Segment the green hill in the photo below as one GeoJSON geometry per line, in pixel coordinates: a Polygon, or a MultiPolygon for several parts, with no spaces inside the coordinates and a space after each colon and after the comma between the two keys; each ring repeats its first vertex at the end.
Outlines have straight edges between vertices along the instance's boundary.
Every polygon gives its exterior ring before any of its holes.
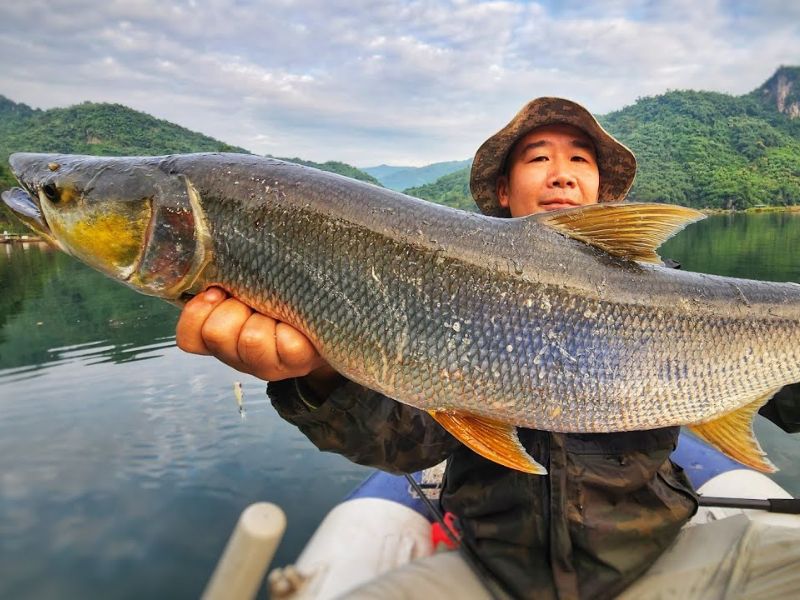
{"type": "Polygon", "coordinates": [[[602,123],[635,153],[639,162],[639,172],[630,196],[637,201],[661,201],[697,207],[744,209],[756,205],[787,205],[800,203],[800,121],[780,110],[769,91],[776,79],[787,75],[792,79],[789,88],[800,92],[800,69],[783,68],[758,90],[739,97],[710,92],[676,91],[638,101],[635,105],[605,116],[602,123]]]}
{"type": "MultiPolygon", "coordinates": [[[[633,105],[599,118],[605,127],[636,153],[639,165],[638,174],[630,195],[632,200],[666,202],[701,208],[729,208],[742,209],[757,205],[785,205],[800,204],[800,117],[800,67],[781,67],[768,81],[751,93],[739,97],[713,92],[671,91],[659,96],[640,99],[633,105]]],[[[471,204],[468,189],[469,171],[465,169],[427,185],[405,191],[410,194],[433,201],[456,205],[471,204]]]]}
{"type": "MultiPolygon", "coordinates": [[[[100,104],[86,102],[75,106],[45,110],[34,109],[24,104],[14,102],[0,94],[0,191],[13,187],[16,183],[8,167],[7,156],[16,151],[68,153],[115,156],[155,155],[200,152],[231,152],[250,153],[246,149],[240,148],[118,104],[100,104]]],[[[287,160],[378,184],[377,180],[353,167],[344,163],[332,161],[320,164],[295,158],[287,160]]],[[[27,229],[9,214],[4,204],[0,201],[0,232],[4,230],[23,232],[27,229]]]]}
{"type": "MultiPolygon", "coordinates": [[[[762,86],[743,96],[697,91],[671,91],[661,95],[640,99],[634,104],[601,117],[601,122],[636,154],[640,168],[629,198],[636,200],[677,203],[689,206],[744,209],[750,206],[800,204],[800,67],[781,67],[762,86]]],[[[37,110],[0,96],[0,190],[15,185],[7,167],[7,154],[16,151],[42,151],[112,155],[139,155],[210,151],[247,151],[120,105],[85,103],[67,108],[37,110]]],[[[405,189],[408,194],[468,210],[475,210],[468,188],[469,169],[464,168],[421,186],[405,189]]],[[[378,179],[342,162],[318,163],[291,157],[291,161],[377,184],[378,179]]],[[[372,168],[383,177],[402,174],[402,169],[384,166],[372,168]]],[[[0,209],[0,229],[11,227],[21,230],[15,221],[3,220],[5,208],[0,209]]],[[[437,163],[451,169],[454,163],[437,163]]]]}
{"type": "MultiPolygon", "coordinates": [[[[86,102],[72,107],[46,110],[33,109],[0,96],[0,189],[6,189],[16,184],[7,164],[7,157],[15,151],[48,152],[118,156],[129,155],[155,155],[177,153],[214,151],[235,152],[248,152],[244,149],[230,145],[171,123],[117,104],[99,104],[86,102]]],[[[23,231],[24,227],[11,218],[4,206],[0,215],[0,229],[23,231]]]]}
{"type": "Polygon", "coordinates": [[[0,155],[5,163],[8,154],[14,151],[55,152],[101,155],[148,155],[207,151],[248,152],[242,148],[236,147],[118,104],[99,104],[86,102],[72,107],[46,110],[34,110],[23,104],[16,104],[0,96],[0,155]]]}
{"type": "Polygon", "coordinates": [[[452,207],[477,212],[477,208],[473,202],[469,188],[469,182],[470,168],[465,168],[440,178],[434,182],[404,190],[405,194],[452,207]]]}
{"type": "Polygon", "coordinates": [[[467,211],[478,212],[469,190],[469,168],[465,168],[440,178],[434,182],[417,187],[406,189],[403,193],[413,196],[467,211]]]}

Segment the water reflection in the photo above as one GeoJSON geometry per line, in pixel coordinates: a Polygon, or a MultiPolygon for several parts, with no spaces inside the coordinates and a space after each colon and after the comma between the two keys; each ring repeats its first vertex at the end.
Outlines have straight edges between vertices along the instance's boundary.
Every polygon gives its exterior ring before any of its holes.
{"type": "Polygon", "coordinates": [[[6,244],[7,259],[0,261],[0,285],[5,292],[0,298],[0,368],[10,368],[25,365],[43,368],[69,360],[69,352],[77,346],[95,344],[104,348],[97,358],[119,363],[134,360],[153,350],[150,346],[161,339],[167,347],[174,333],[174,323],[179,310],[165,302],[138,294],[110,280],[44,244],[31,245],[27,248],[6,244]]]}
{"type": "Polygon", "coordinates": [[[175,307],[134,293],[60,253],[36,246],[13,249],[0,257],[0,280],[6,292],[0,299],[0,598],[143,597],[197,598],[241,510],[252,501],[269,500],[286,507],[290,529],[276,559],[289,563],[324,513],[362,479],[366,470],[335,456],[320,455],[297,430],[278,419],[266,401],[263,382],[244,377],[212,359],[187,355],[174,348],[175,307]],[[234,380],[242,380],[248,417],[240,416],[231,388],[234,380]]]}
{"type": "Polygon", "coordinates": [[[800,263],[793,249],[800,248],[800,213],[781,213],[736,214],[712,216],[691,226],[664,245],[660,252],[661,256],[676,258],[687,270],[737,277],[774,281],[791,281],[800,282],[800,263]]]}

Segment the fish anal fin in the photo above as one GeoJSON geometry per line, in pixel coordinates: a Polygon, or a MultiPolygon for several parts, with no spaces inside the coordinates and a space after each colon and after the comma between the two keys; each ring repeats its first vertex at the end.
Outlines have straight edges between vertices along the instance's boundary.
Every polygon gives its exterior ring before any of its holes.
{"type": "Polygon", "coordinates": [[[429,411],[435,420],[451,434],[476,453],[492,461],[507,467],[528,473],[542,475],[548,474],[546,468],[534,460],[525,450],[518,438],[515,426],[472,415],[439,411],[429,411]]]}
{"type": "Polygon", "coordinates": [[[777,388],[761,396],[754,401],[734,411],[716,419],[704,423],[688,425],[688,428],[698,437],[731,458],[749,467],[768,474],[778,470],[769,460],[754,435],[753,422],[757,411],[781,388],[777,388]]]}
{"type": "Polygon", "coordinates": [[[705,214],[693,209],[675,205],[652,203],[631,203],[627,204],[596,204],[578,208],[537,215],[533,218],[560,231],[566,235],[601,249],[610,254],[631,260],[658,264],[662,261],[655,251],[661,244],[690,224],[704,218],[705,214]]]}

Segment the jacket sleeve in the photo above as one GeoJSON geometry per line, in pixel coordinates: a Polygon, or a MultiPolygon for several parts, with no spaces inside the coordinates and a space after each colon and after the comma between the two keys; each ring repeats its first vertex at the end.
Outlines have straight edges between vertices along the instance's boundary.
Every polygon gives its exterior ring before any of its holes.
{"type": "Polygon", "coordinates": [[[282,418],[298,427],[320,450],[338,453],[357,463],[395,473],[411,472],[430,467],[445,460],[460,444],[424,411],[405,405],[348,380],[320,402],[312,393],[302,378],[268,383],[267,392],[274,407],[282,418]]]}
{"type": "Polygon", "coordinates": [[[759,413],[788,433],[793,433],[800,432],[800,383],[795,383],[784,387],[768,402],[759,410],[759,413]]]}

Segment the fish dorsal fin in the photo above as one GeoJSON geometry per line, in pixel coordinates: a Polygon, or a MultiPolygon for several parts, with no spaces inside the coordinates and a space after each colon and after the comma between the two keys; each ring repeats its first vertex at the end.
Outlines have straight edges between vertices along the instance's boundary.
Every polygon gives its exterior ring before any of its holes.
{"type": "Polygon", "coordinates": [[[688,225],[704,218],[703,213],[693,209],[675,205],[652,203],[631,203],[629,204],[598,204],[572,209],[536,215],[534,218],[539,222],[555,228],[568,236],[604,250],[610,254],[631,260],[658,264],[662,261],[655,251],[661,244],[688,225]]]}
{"type": "Polygon", "coordinates": [[[507,467],[528,473],[540,475],[548,474],[546,468],[534,460],[526,451],[520,442],[514,426],[484,418],[460,413],[452,413],[440,411],[429,411],[435,420],[451,434],[476,453],[492,461],[507,467]]]}
{"type": "Polygon", "coordinates": [[[724,416],[705,423],[689,425],[689,429],[702,440],[713,446],[731,458],[745,465],[761,472],[770,473],[774,472],[778,469],[770,462],[765,453],[755,438],[753,428],[753,420],[757,412],[780,388],[776,388],[759,397],[754,401],[724,416]]]}

